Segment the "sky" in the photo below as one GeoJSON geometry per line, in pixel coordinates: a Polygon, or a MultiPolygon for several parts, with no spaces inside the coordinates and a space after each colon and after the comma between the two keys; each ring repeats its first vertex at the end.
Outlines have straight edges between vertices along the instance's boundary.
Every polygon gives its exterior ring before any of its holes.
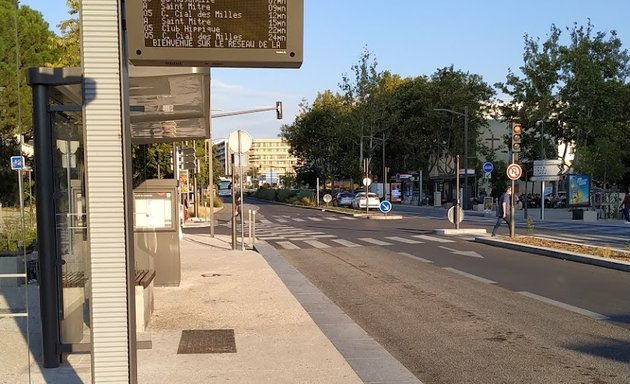
{"type": "MultiPolygon", "coordinates": [[[[387,70],[403,77],[430,76],[438,69],[453,65],[455,69],[479,75],[490,85],[505,81],[509,69],[519,74],[526,35],[546,41],[552,24],[564,29],[575,24],[586,25],[589,19],[597,32],[616,31],[625,49],[630,49],[630,0],[532,0],[524,1],[502,0],[443,0],[439,1],[411,0],[304,0],[304,61],[300,69],[254,69],[234,68],[212,69],[211,108],[214,113],[236,112],[275,106],[277,100],[283,103],[283,120],[277,120],[274,112],[265,112],[212,119],[212,139],[228,138],[229,133],[240,129],[248,132],[254,139],[278,137],[282,124],[292,124],[303,99],[312,104],[318,94],[328,89],[338,93],[343,74],[352,75],[351,66],[358,63],[365,47],[373,54],[379,71],[387,70]]],[[[68,16],[65,0],[20,0],[20,4],[29,6],[41,12],[53,31],[58,32],[57,25],[68,16]]]]}

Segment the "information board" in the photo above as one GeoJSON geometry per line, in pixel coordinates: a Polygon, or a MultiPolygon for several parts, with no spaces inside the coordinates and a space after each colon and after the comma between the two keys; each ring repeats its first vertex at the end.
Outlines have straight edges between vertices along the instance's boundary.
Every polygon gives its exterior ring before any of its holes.
{"type": "Polygon", "coordinates": [[[128,54],[130,62],[138,66],[194,66],[217,67],[260,67],[297,68],[301,66],[303,54],[303,0],[135,0],[126,2],[126,19],[128,54]]]}
{"type": "Polygon", "coordinates": [[[173,220],[172,209],[173,195],[169,192],[134,192],[134,229],[173,229],[173,220]]]}

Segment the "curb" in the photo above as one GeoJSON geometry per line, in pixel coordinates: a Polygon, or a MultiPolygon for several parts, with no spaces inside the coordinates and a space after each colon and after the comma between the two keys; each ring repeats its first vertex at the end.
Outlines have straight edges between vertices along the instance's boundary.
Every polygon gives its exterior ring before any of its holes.
{"type": "Polygon", "coordinates": [[[520,251],[524,251],[544,256],[556,258],[598,266],[604,267],[621,271],[630,272],[630,262],[616,261],[602,257],[585,255],[573,252],[563,251],[540,247],[532,245],[521,244],[508,241],[484,237],[477,237],[474,242],[520,251]]]}

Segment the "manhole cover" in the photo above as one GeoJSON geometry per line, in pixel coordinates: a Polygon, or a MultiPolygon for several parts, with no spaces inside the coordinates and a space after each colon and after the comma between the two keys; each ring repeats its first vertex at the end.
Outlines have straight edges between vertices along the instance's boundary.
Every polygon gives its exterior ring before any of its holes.
{"type": "Polygon", "coordinates": [[[221,329],[217,330],[183,330],[177,354],[192,354],[215,353],[236,353],[236,347],[233,329],[221,329]]]}

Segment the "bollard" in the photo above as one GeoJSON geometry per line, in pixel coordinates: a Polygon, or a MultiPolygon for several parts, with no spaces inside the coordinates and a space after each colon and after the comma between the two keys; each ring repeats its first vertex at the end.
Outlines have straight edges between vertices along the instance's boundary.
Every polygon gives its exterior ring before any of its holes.
{"type": "Polygon", "coordinates": [[[248,210],[248,218],[249,222],[248,226],[249,234],[249,244],[252,245],[252,210],[250,210],[252,209],[248,210]]]}
{"type": "Polygon", "coordinates": [[[257,242],[256,241],[256,210],[254,210],[253,213],[253,243],[257,242]]]}

